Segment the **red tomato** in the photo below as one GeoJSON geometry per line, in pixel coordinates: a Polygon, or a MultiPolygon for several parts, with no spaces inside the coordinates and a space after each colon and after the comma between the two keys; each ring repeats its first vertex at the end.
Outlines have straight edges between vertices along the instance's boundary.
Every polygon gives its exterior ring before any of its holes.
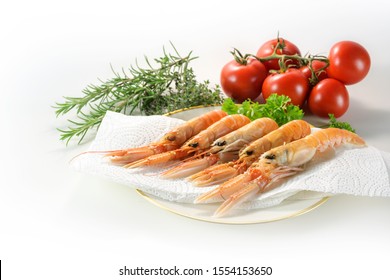
{"type": "Polygon", "coordinates": [[[367,74],[370,68],[370,57],[366,49],[358,43],[350,41],[342,41],[335,44],[330,50],[329,56],[328,56],[330,65],[327,70],[328,76],[336,79],[342,82],[346,85],[354,84],[362,80],[367,74]]]}
{"type": "Polygon", "coordinates": [[[271,94],[276,93],[280,95],[285,95],[290,97],[292,104],[300,106],[304,104],[305,100],[310,88],[308,80],[302,72],[296,69],[290,69],[283,73],[277,73],[269,75],[264,81],[262,91],[264,99],[267,99],[271,94]]]}
{"type": "MultiPolygon", "coordinates": [[[[313,60],[311,65],[318,79],[318,81],[320,81],[328,77],[326,70],[326,69],[319,71],[320,69],[325,67],[326,65],[327,64],[323,61],[317,60],[313,60]]],[[[309,67],[307,66],[303,66],[299,69],[309,80],[312,78],[312,74],[309,67]]]]}
{"type": "MultiPolygon", "coordinates": [[[[281,38],[277,38],[266,42],[261,46],[257,52],[256,56],[260,58],[265,57],[272,55],[276,46],[279,40],[280,44],[282,44],[283,48],[276,51],[277,54],[281,54],[294,55],[296,54],[301,55],[300,51],[296,45],[285,39],[281,38]]],[[[278,70],[280,69],[278,61],[278,59],[273,59],[268,61],[264,61],[263,63],[266,67],[268,70],[275,69],[273,70],[278,70]]],[[[289,61],[285,63],[287,64],[285,65],[298,65],[298,61],[289,61]]]]}
{"type": "Polygon", "coordinates": [[[321,81],[316,85],[313,88],[308,99],[308,106],[311,112],[316,115],[320,117],[328,118],[328,114],[333,114],[337,118],[343,115],[347,110],[349,106],[349,95],[346,86],[341,82],[332,78],[328,78],[321,81]]]}
{"type": "Polygon", "coordinates": [[[222,69],[220,78],[221,86],[225,94],[236,102],[241,103],[247,99],[255,100],[261,93],[262,86],[263,82],[267,75],[267,71],[265,67],[262,63],[255,59],[249,58],[246,65],[241,64],[234,60],[231,61],[225,65],[222,69]]]}

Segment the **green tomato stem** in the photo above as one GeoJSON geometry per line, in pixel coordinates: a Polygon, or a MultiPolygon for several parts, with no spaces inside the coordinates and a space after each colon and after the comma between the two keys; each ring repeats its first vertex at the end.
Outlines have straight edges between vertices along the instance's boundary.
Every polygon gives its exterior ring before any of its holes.
{"type": "Polygon", "coordinates": [[[316,83],[318,82],[318,78],[315,72],[324,71],[329,65],[329,60],[326,56],[316,55],[311,55],[303,57],[298,54],[291,55],[285,54],[279,54],[276,52],[280,49],[283,49],[283,45],[280,41],[276,45],[272,54],[268,56],[264,57],[258,57],[252,54],[248,54],[242,55],[242,53],[236,48],[231,52],[237,62],[245,66],[249,57],[251,57],[261,62],[269,61],[270,60],[277,59],[279,63],[280,68],[279,72],[285,72],[289,68],[286,63],[288,61],[297,61],[299,65],[296,66],[299,67],[307,65],[311,72],[311,79],[316,83]],[[320,61],[325,62],[325,66],[316,71],[312,67],[312,60],[316,60],[320,61]]]}

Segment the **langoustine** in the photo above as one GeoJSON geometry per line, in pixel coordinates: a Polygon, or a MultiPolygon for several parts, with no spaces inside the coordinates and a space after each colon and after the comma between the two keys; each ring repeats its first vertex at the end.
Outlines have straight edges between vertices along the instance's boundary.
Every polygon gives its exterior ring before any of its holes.
{"type": "Polygon", "coordinates": [[[222,183],[246,171],[252,163],[253,163],[265,152],[275,147],[303,138],[311,133],[311,128],[310,124],[302,120],[295,120],[287,123],[257,140],[251,143],[240,152],[239,159],[235,161],[213,166],[191,176],[188,179],[198,186],[204,186],[222,183]]]}
{"type": "Polygon", "coordinates": [[[193,137],[183,144],[180,148],[163,153],[153,155],[126,165],[124,166],[128,168],[132,168],[148,166],[165,163],[170,161],[182,159],[195,154],[203,152],[208,149],[213,142],[220,137],[238,129],[239,128],[249,123],[250,123],[250,119],[243,115],[237,114],[224,117],[210,126],[193,137]]]}
{"type": "Polygon", "coordinates": [[[202,131],[206,129],[211,125],[222,119],[223,117],[227,116],[227,113],[221,110],[214,110],[197,117],[196,117],[176,127],[164,135],[161,139],[146,146],[112,151],[105,152],[105,155],[109,158],[112,163],[123,164],[128,164],[156,154],[162,153],[180,148],[185,142],[202,131]]]}
{"type": "Polygon", "coordinates": [[[269,118],[261,118],[255,120],[236,130],[231,132],[226,135],[221,137],[214,141],[208,150],[200,155],[183,162],[177,166],[162,173],[161,176],[164,178],[179,178],[186,177],[202,170],[219,162],[219,163],[232,161],[237,159],[240,150],[245,146],[278,128],[278,124],[273,120],[269,118]]]}
{"type": "Polygon", "coordinates": [[[200,196],[196,199],[195,203],[205,202],[215,197],[219,197],[225,200],[222,204],[216,211],[214,215],[218,217],[227,214],[229,210],[245,201],[252,199],[274,187],[274,183],[285,177],[291,176],[297,173],[304,170],[303,165],[312,160],[317,152],[322,152],[330,148],[336,147],[341,145],[348,144],[358,147],[365,147],[365,141],[357,135],[348,131],[336,128],[327,128],[313,133],[301,139],[279,147],[270,150],[262,155],[259,160],[252,165],[246,172],[228,181],[214,189],[200,196]]]}

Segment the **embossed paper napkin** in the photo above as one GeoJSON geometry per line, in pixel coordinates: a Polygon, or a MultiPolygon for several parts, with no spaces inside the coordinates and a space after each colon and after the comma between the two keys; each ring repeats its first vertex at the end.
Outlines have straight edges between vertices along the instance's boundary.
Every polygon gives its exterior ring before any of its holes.
{"type": "MultiPolygon", "coordinates": [[[[263,194],[253,201],[241,205],[242,208],[262,208],[276,205],[287,199],[303,199],[340,194],[367,196],[379,196],[390,197],[390,184],[389,180],[390,160],[390,154],[370,146],[363,148],[348,149],[344,148],[338,148],[331,154],[327,153],[307,165],[304,171],[277,184],[275,188],[263,194]]],[[[75,158],[71,163],[76,170],[104,177],[115,182],[126,185],[167,200],[188,203],[192,203],[197,196],[209,190],[214,187],[206,187],[200,188],[195,186],[183,179],[171,180],[160,178],[159,174],[168,167],[129,169],[110,164],[102,154],[96,153],[85,153],[75,158]]],[[[142,146],[158,139],[165,133],[174,127],[184,122],[183,120],[162,116],[127,116],[117,113],[107,112],[95,139],[89,148],[89,151],[103,151],[142,146]]]]}

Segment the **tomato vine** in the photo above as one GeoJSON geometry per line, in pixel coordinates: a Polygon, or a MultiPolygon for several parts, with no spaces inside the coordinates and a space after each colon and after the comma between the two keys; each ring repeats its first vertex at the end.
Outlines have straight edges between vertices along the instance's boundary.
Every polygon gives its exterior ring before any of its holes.
{"type": "Polygon", "coordinates": [[[321,55],[312,55],[302,56],[299,54],[279,54],[277,51],[283,49],[284,43],[278,39],[278,41],[274,49],[272,54],[268,56],[262,57],[252,54],[247,54],[243,55],[238,49],[234,48],[231,52],[236,62],[240,63],[242,65],[247,65],[248,59],[253,58],[263,63],[267,61],[270,61],[275,59],[278,60],[280,70],[270,70],[270,72],[277,72],[282,73],[287,71],[290,67],[298,68],[303,66],[307,66],[311,73],[310,84],[313,86],[319,82],[318,77],[316,74],[321,72],[328,68],[330,63],[328,57],[321,55]],[[321,61],[325,65],[320,68],[315,70],[312,65],[314,61],[321,61]],[[287,64],[291,61],[297,61],[299,65],[291,64],[287,64]]]}

